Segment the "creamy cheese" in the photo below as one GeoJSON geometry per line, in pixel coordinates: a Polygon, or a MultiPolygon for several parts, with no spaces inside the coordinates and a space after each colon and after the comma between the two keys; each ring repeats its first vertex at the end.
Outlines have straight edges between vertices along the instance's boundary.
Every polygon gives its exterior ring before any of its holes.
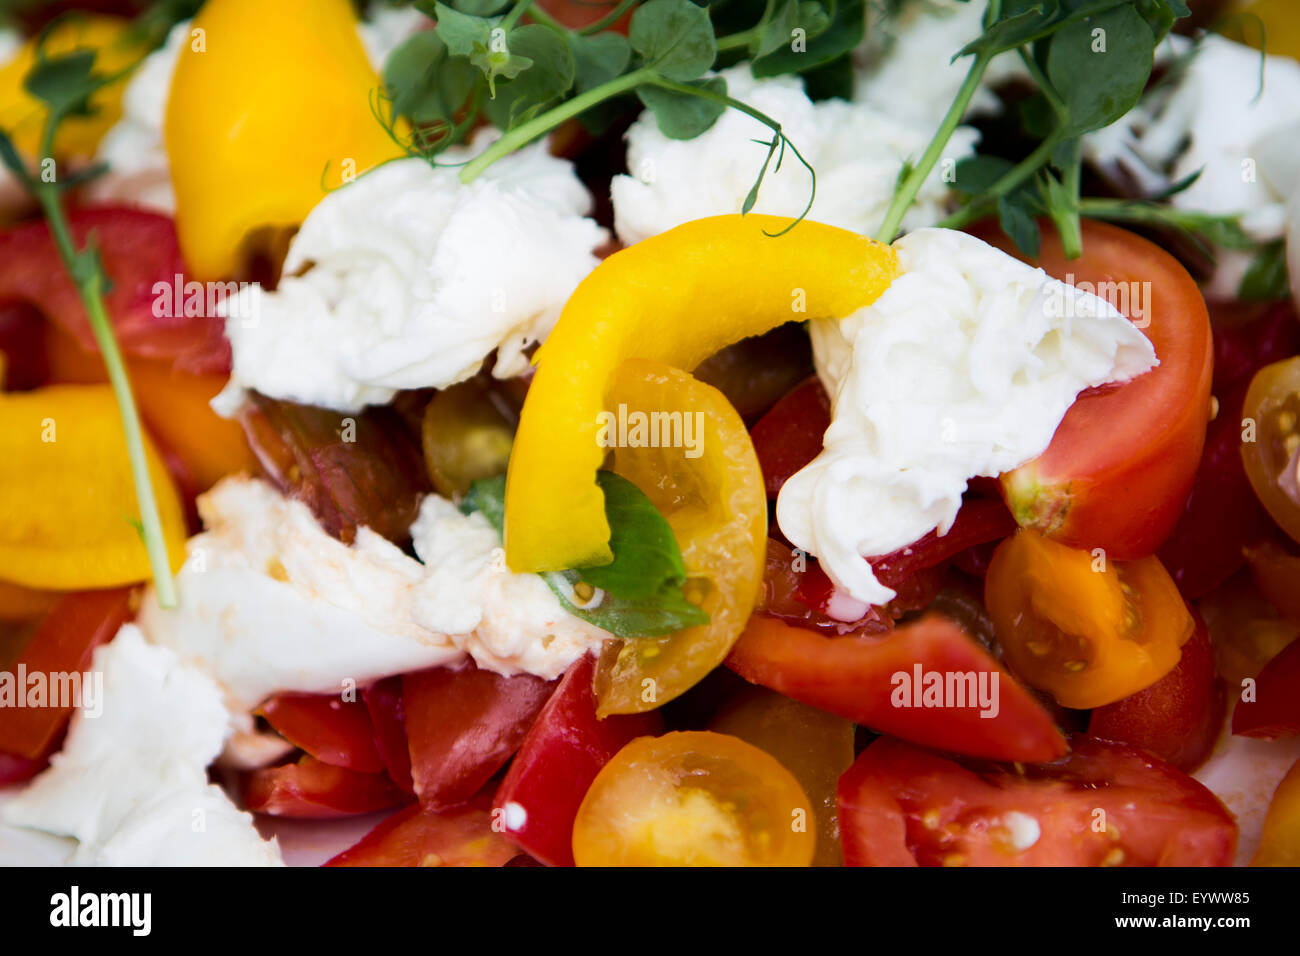
{"type": "Polygon", "coordinates": [[[3,808],[6,822],[76,839],[79,844],[70,862],[81,865],[271,865],[279,863],[278,846],[259,837],[248,814],[238,810],[220,788],[208,782],[206,769],[219,752],[231,728],[220,690],[208,676],[181,661],[171,650],[147,643],[138,627],[127,624],[110,643],[96,650],[91,667],[103,674],[105,697],[99,718],[75,712],[64,747],[52,758],[51,766],[3,808]]]}
{"type": "Polygon", "coordinates": [[[818,556],[832,580],[859,601],[882,605],[895,594],[878,582],[864,556],[881,555],[910,544],[935,528],[944,534],[955,517],[970,477],[998,475],[1042,453],[1077,394],[1087,387],[1130,378],[1155,365],[1154,348],[1141,332],[1103,299],[1060,282],[973,237],[951,230],[923,229],[895,242],[902,273],[874,304],[837,323],[813,323],[812,332],[816,367],[833,400],[833,414],[821,455],[784,484],[776,505],[779,528],[793,544],[818,556]]]}
{"type": "MultiPolygon", "coordinates": [[[[805,93],[799,77],[787,76],[757,80],[745,63],[723,71],[729,94],[773,118],[816,172],[816,192],[809,218],[869,235],[881,226],[905,160],[918,159],[935,131],[932,123],[891,115],[872,106],[833,99],[814,103],[805,93]]],[[[697,218],[740,212],[768,151],[753,140],[771,140],[771,130],[753,117],[730,108],[708,130],[691,140],[672,140],[660,132],[651,111],[644,111],[627,132],[627,174],[616,176],[611,184],[616,231],[623,244],[631,244],[697,218]]],[[[774,158],[763,180],[754,212],[793,217],[805,210],[813,183],[808,171],[788,149],[778,170],[774,158]]],[[[978,135],[969,127],[957,129],[934,173],[926,180],[904,222],[906,229],[931,224],[942,218],[949,191],[943,173],[972,152],[978,135]]]]}
{"type": "Polygon", "coordinates": [[[468,147],[448,149],[437,168],[418,158],[389,162],[325,197],[309,215],[291,244],[278,290],[261,295],[256,320],[232,314],[225,325],[233,350],[233,378],[213,407],[232,412],[246,387],[274,397],[350,411],[390,400],[397,390],[447,386],[472,376],[495,348],[494,374],[503,378],[522,374],[529,368],[525,348],[545,338],[574,288],[598,263],[593,250],[606,240],[605,231],[585,216],[591,198],[568,162],[551,156],[542,141],[500,160],[468,186],[459,182],[456,165],[485,148],[495,134],[488,131],[468,147]]]}

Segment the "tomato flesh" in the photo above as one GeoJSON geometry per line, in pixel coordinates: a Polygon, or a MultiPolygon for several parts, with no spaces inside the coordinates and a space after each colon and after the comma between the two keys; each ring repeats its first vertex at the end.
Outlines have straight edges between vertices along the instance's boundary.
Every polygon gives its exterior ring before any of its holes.
{"type": "Polygon", "coordinates": [[[503,866],[518,854],[513,845],[492,827],[492,815],[486,805],[470,805],[438,813],[412,804],[384,820],[353,846],[327,861],[325,867],[503,866]]]}
{"type": "Polygon", "coordinates": [[[385,770],[385,765],[375,745],[375,732],[364,703],[360,701],[345,701],[336,695],[282,694],[267,700],[259,711],[279,733],[296,746],[322,762],[362,773],[377,773],[385,770]]]}
{"type": "Polygon", "coordinates": [[[244,806],[252,812],[276,816],[306,819],[328,819],[364,814],[400,805],[410,799],[384,775],[359,773],[324,763],[310,756],[302,756],[298,762],[255,770],[244,776],[241,791],[244,806]]]}
{"type": "Polygon", "coordinates": [[[1232,734],[1271,739],[1300,732],[1300,655],[1300,642],[1293,641],[1267,663],[1260,672],[1256,682],[1254,700],[1239,700],[1233,712],[1232,734]]]}
{"type": "Polygon", "coordinates": [[[1300,541],[1300,401],[1300,355],[1266,366],[1254,375],[1246,395],[1242,431],[1241,456],[1250,483],[1261,503],[1276,523],[1295,541],[1300,541]]]}

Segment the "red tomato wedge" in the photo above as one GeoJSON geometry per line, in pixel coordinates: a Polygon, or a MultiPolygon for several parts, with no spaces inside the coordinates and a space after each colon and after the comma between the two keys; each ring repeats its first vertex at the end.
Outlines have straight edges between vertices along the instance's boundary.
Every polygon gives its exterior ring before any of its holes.
{"type": "MultiPolygon", "coordinates": [[[[131,615],[131,588],[76,592],[63,596],[41,622],[18,656],[6,669],[13,675],[14,693],[28,693],[33,675],[41,675],[41,683],[48,687],[50,675],[84,673],[90,669],[94,649],[112,638],[131,615]],[[26,675],[27,689],[19,681],[19,675],[26,675]]],[[[0,697],[0,744],[11,754],[33,760],[43,757],[66,724],[73,710],[73,706],[51,706],[52,700],[41,706],[16,706],[0,697]]]]}
{"type": "Polygon", "coordinates": [[[44,757],[36,759],[29,758],[0,750],[0,786],[23,782],[33,777],[48,765],[48,760],[44,757]]]}
{"type": "Polygon", "coordinates": [[[1232,723],[1232,734],[1271,739],[1300,732],[1300,642],[1291,642],[1266,664],[1256,679],[1255,701],[1239,700],[1234,709],[1232,723]]]}
{"type": "Polygon", "coordinates": [[[380,823],[356,844],[326,862],[325,867],[503,866],[519,853],[508,840],[492,829],[492,814],[484,803],[436,813],[414,804],[397,812],[380,823]]]}
{"type": "Polygon", "coordinates": [[[389,775],[397,785],[409,793],[414,794],[409,746],[406,734],[404,709],[402,693],[402,677],[389,677],[376,682],[363,692],[363,699],[368,711],[375,734],[375,744],[389,775]]]}
{"type": "MultiPolygon", "coordinates": [[[[105,300],[119,346],[127,356],[171,360],[179,370],[196,373],[229,374],[231,350],[223,332],[223,320],[208,313],[205,289],[203,315],[186,315],[184,281],[186,271],[171,218],[145,211],[119,207],[95,207],[72,212],[69,224],[74,241],[80,246],[92,235],[105,271],[112,283],[105,300]],[[181,302],[174,302],[177,277],[182,281],[181,302]],[[155,310],[155,303],[172,306],[155,310]]],[[[59,262],[57,250],[46,223],[40,222],[0,231],[0,301],[26,302],[40,309],[48,318],[72,334],[88,353],[98,350],[76,287],[59,262]]]]}
{"type": "Polygon", "coordinates": [[[1151,686],[1119,701],[1093,709],[1087,731],[1091,736],[1126,743],[1151,753],[1179,769],[1190,773],[1208,758],[1223,727],[1226,702],[1224,689],[1215,672],[1214,651],[1205,623],[1196,614],[1196,630],[1182,649],[1182,655],[1175,669],[1151,686]]]}
{"type": "Polygon", "coordinates": [[[323,819],[359,815],[398,806],[410,799],[384,775],[359,773],[324,763],[310,756],[302,756],[298,762],[252,771],[244,776],[241,794],[245,808],[252,812],[292,818],[323,819]]]}
{"type": "Polygon", "coordinates": [[[800,384],[777,402],[751,429],[751,436],[764,478],[765,491],[769,499],[775,499],[786,480],[813,460],[822,451],[824,434],[831,421],[830,400],[819,380],[813,377],[800,384]]]}
{"type": "Polygon", "coordinates": [[[516,752],[556,685],[526,673],[507,678],[469,663],[458,668],[439,667],[403,675],[403,700],[415,793],[424,807],[438,811],[467,802],[516,752]]]}
{"type": "Polygon", "coordinates": [[[1065,740],[1042,705],[958,625],[944,616],[931,614],[882,635],[830,637],[762,615],[754,615],[726,662],[728,667],[747,680],[878,731],[928,746],[991,759],[1037,762],[1052,760],[1065,752],[1065,740]],[[953,684],[954,696],[929,706],[923,689],[933,674],[953,684]],[[981,680],[992,706],[981,708],[977,693],[981,680]],[[964,695],[974,684],[975,691],[959,707],[955,692],[959,683],[964,695]]]}
{"type": "Polygon", "coordinates": [[[336,695],[283,694],[267,700],[259,710],[272,727],[293,744],[324,763],[363,773],[378,773],[387,769],[375,743],[375,733],[365,704],[360,701],[345,701],[336,695]]]}
{"type": "Polygon", "coordinates": [[[528,733],[492,802],[512,842],[535,859],[550,866],[573,866],[572,833],[577,810],[598,772],[623,746],[636,737],[662,734],[664,726],[659,711],[596,718],[594,686],[595,660],[590,654],[571,665],[528,733]]]}
{"type": "Polygon", "coordinates": [[[970,761],[959,762],[886,737],[873,741],[839,782],[838,800],[846,866],[1227,866],[1232,862],[1238,831],[1232,816],[1211,792],[1195,780],[1155,758],[1121,744],[1075,734],[1069,755],[1047,765],[1022,770],[970,761]]]}
{"type": "MultiPolygon", "coordinates": [[[[1160,365],[1127,383],[1082,394],[1067,413],[1043,455],[1002,476],[1002,492],[1018,521],[1064,544],[1083,549],[1104,548],[1109,557],[1123,561],[1152,555],[1169,535],[1182,512],[1200,461],[1208,418],[1213,355],[1208,313],[1195,281],[1173,257],[1149,241],[1111,225],[1085,219],[1082,225],[1083,256],[1067,260],[1057,233],[1047,224],[1037,265],[1060,280],[1073,275],[1075,283],[1118,283],[1120,310],[1138,295],[1150,324],[1142,330],[1153,343],[1160,365]]],[[[1009,240],[1000,235],[983,237],[1010,252],[1009,240]]]]}

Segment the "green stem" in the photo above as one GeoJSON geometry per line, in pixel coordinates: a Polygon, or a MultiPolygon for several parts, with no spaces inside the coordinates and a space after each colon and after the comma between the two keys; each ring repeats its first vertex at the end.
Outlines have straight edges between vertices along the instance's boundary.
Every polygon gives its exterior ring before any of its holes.
{"type": "Polygon", "coordinates": [[[718,52],[723,52],[739,48],[747,47],[761,36],[763,23],[750,29],[725,36],[717,38],[716,47],[718,52]]]}
{"type": "Polygon", "coordinates": [[[911,170],[895,192],[891,205],[876,236],[882,242],[892,242],[899,230],[903,219],[925,180],[929,175],[953,133],[960,124],[986,70],[990,57],[979,53],[971,66],[961,88],[917,166],[911,170]]]}
{"type": "Polygon", "coordinates": [[[462,183],[468,184],[495,162],[601,102],[630,91],[655,77],[654,71],[646,66],[616,78],[581,94],[507,132],[486,150],[463,167],[459,177],[462,183]]]}
{"type": "Polygon", "coordinates": [[[502,28],[508,32],[518,21],[523,14],[532,6],[533,0],[519,0],[509,12],[501,23],[502,28]]]}
{"type": "Polygon", "coordinates": [[[527,16],[535,22],[566,34],[570,32],[568,28],[539,6],[531,6],[527,12],[527,16]]]}

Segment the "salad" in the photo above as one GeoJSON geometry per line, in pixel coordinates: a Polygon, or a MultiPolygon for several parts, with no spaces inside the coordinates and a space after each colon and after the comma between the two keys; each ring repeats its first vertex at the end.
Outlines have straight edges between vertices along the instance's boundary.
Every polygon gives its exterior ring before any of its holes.
{"type": "Polygon", "coordinates": [[[561,866],[1203,866],[1300,865],[1300,13],[1286,0],[422,0],[409,4],[335,0],[12,3],[0,44],[0,862],[99,865],[561,866]]]}

